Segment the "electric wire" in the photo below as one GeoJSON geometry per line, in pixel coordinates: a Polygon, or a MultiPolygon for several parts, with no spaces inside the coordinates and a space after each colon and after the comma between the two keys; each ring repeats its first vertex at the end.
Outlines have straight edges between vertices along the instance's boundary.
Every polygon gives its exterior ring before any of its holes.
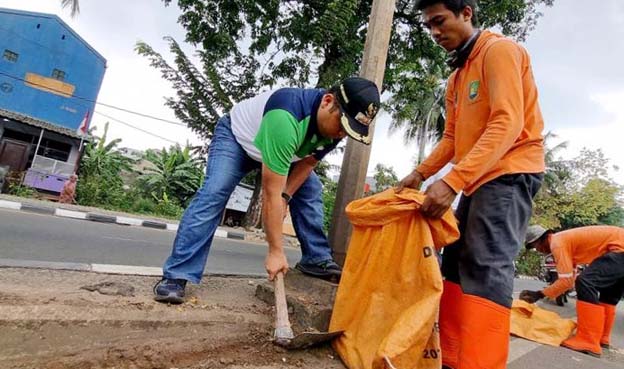
{"type": "MultiPolygon", "coordinates": [[[[157,117],[123,108],[75,95],[68,96],[67,92],[33,82],[7,73],[0,70],[0,74],[15,80],[21,81],[28,84],[43,88],[50,91],[55,92],[67,97],[94,103],[105,107],[114,109],[146,118],[180,126],[187,127],[183,123],[171,121],[166,119],[157,117]]],[[[169,139],[148,131],[146,130],[96,110],[94,110],[95,113],[121,124],[142,132],[170,143],[178,144],[178,142],[169,139]]]]}
{"type": "Polygon", "coordinates": [[[85,101],[106,107],[117,110],[132,114],[143,117],[167,123],[187,127],[184,123],[173,121],[163,118],[157,117],[152,115],[139,112],[105,103],[101,102],[91,99],[75,95],[70,96],[64,91],[59,90],[48,86],[43,85],[12,75],[0,70],[0,75],[3,75],[12,79],[24,82],[28,84],[43,88],[50,91],[63,95],[66,97],[85,101]]]}

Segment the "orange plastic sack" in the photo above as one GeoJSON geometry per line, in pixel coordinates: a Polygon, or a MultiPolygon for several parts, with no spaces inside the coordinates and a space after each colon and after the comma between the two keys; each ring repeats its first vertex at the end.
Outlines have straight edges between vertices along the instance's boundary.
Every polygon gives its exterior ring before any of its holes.
{"type": "Polygon", "coordinates": [[[563,341],[569,337],[577,325],[573,320],[561,318],[557,313],[543,309],[534,304],[530,304],[521,300],[514,300],[511,311],[511,326],[510,330],[512,334],[536,342],[553,346],[559,346],[563,341]]]}
{"type": "Polygon", "coordinates": [[[441,273],[435,250],[455,241],[459,236],[456,220],[451,211],[447,211],[440,220],[425,219],[418,210],[425,196],[414,190],[406,189],[398,195],[391,189],[374,196],[354,201],[347,206],[346,212],[354,227],[340,284],[337,293],[329,330],[345,330],[344,335],[334,341],[333,346],[349,369],[396,368],[440,369],[441,362],[437,316],[443,286],[441,273]]]}

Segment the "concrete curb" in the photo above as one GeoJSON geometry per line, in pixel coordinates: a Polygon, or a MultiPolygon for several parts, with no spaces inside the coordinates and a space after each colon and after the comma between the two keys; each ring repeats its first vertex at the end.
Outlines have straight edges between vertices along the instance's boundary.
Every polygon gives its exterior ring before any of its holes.
{"type": "MultiPolygon", "coordinates": [[[[45,269],[49,270],[70,271],[89,272],[104,274],[144,276],[153,277],[162,277],[162,268],[156,267],[122,265],[85,263],[54,262],[27,260],[9,259],[0,258],[0,269],[5,268],[45,269]]],[[[205,276],[244,278],[266,278],[266,274],[248,273],[231,273],[216,271],[218,272],[204,273],[205,276]]]]}
{"type": "MultiPolygon", "coordinates": [[[[4,200],[0,200],[0,209],[5,209],[35,213],[75,219],[87,220],[90,221],[129,226],[138,226],[169,231],[177,231],[178,227],[178,223],[169,223],[119,216],[108,215],[91,212],[83,212],[63,209],[61,208],[39,206],[4,200]]],[[[245,239],[245,233],[237,232],[228,231],[219,227],[215,233],[215,237],[243,240],[245,239]]]]}
{"type": "Polygon", "coordinates": [[[20,211],[32,212],[35,213],[47,215],[54,215],[56,209],[50,208],[39,207],[27,204],[21,204],[20,209],[20,211]]]}
{"type": "Polygon", "coordinates": [[[42,261],[23,260],[7,259],[0,259],[0,268],[20,268],[43,269],[61,270],[84,271],[91,271],[91,267],[89,264],[79,263],[50,262],[42,261]]]}
{"type": "Polygon", "coordinates": [[[151,228],[162,229],[167,229],[167,224],[165,223],[150,221],[143,221],[142,226],[151,228]]]}
{"type": "Polygon", "coordinates": [[[116,223],[116,217],[112,216],[105,215],[93,213],[87,213],[86,215],[86,219],[92,221],[106,223],[116,223]]]}

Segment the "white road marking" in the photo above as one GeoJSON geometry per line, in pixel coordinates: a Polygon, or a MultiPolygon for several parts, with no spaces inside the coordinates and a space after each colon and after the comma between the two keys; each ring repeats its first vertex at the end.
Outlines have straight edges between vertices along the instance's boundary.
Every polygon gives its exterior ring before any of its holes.
{"type": "Polygon", "coordinates": [[[102,236],[102,238],[107,239],[123,241],[139,242],[144,243],[152,243],[152,241],[142,240],[133,239],[127,238],[118,237],[102,236]]]}
{"type": "Polygon", "coordinates": [[[150,276],[162,276],[162,268],[156,267],[145,267],[133,266],[121,265],[99,264],[92,264],[91,267],[93,272],[113,274],[135,275],[150,276]]]}
{"type": "Polygon", "coordinates": [[[54,215],[61,217],[64,217],[78,219],[86,219],[87,214],[86,213],[73,211],[57,208],[54,215]]]}
{"type": "Polygon", "coordinates": [[[119,216],[117,216],[116,219],[116,223],[121,224],[136,226],[141,226],[143,222],[143,220],[141,219],[131,218],[119,216]]]}
{"type": "Polygon", "coordinates": [[[227,238],[228,234],[228,232],[220,229],[217,229],[214,236],[217,237],[223,238],[227,238]]]}
{"type": "Polygon", "coordinates": [[[0,208],[10,209],[15,210],[20,210],[21,208],[21,203],[3,200],[0,200],[0,208]]]}

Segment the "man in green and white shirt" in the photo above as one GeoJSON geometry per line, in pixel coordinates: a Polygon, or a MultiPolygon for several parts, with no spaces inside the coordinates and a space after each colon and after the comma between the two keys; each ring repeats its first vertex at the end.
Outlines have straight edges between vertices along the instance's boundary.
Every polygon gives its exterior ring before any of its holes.
{"type": "Polygon", "coordinates": [[[235,187],[248,172],[260,166],[262,173],[263,220],[269,249],[264,265],[271,281],[277,273],[287,273],[288,267],[282,244],[282,223],[289,204],[294,227],[302,247],[302,258],[296,268],[307,274],[322,278],[339,278],[341,269],[332,259],[330,246],[323,232],[323,206],[321,198],[322,185],[313,170],[317,163],[347,135],[365,144],[370,144],[369,127],[380,106],[379,90],[373,82],[360,78],[349,78],[329,90],[289,88],[266,92],[239,103],[226,115],[218,121],[209,150],[205,181],[182,217],[171,254],[163,268],[163,278],[154,288],[157,301],[179,303],[183,301],[186,282],[198,283],[202,276],[211,243],[227,201],[235,187]]]}

